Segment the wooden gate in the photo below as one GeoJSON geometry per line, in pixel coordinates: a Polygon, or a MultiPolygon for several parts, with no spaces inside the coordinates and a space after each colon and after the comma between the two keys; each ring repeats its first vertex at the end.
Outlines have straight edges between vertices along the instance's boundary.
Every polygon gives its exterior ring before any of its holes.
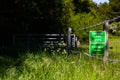
{"type": "Polygon", "coordinates": [[[74,33],[73,35],[71,32],[71,29],[69,29],[68,32],[68,34],[19,34],[13,35],[13,46],[17,48],[25,49],[40,48],[44,49],[45,48],[55,49],[60,48],[68,49],[68,51],[69,51],[74,48],[75,48],[77,44],[76,43],[76,39],[77,39],[74,33]]]}

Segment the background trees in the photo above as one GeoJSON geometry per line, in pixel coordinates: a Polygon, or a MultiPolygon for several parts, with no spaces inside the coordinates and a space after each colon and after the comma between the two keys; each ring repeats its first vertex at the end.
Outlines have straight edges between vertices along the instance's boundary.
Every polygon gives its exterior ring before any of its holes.
{"type": "Polygon", "coordinates": [[[109,14],[110,12],[111,17],[118,16],[120,15],[120,8],[119,10],[120,5],[120,1],[118,0],[109,0],[109,5],[110,9],[109,14]]]}
{"type": "MultiPolygon", "coordinates": [[[[87,26],[92,25],[101,21],[120,15],[120,11],[119,6],[120,8],[120,4],[119,0],[110,0],[109,3],[102,3],[98,5],[91,0],[6,0],[8,1],[3,0],[1,1],[0,2],[0,32],[3,39],[8,36],[18,33],[66,33],[68,27],[72,27],[74,32],[75,31],[79,29],[87,26]]],[[[82,33],[80,36],[83,37],[84,37],[84,32],[82,36],[82,33]]],[[[79,36],[79,33],[75,33],[78,35],[79,36]]]]}

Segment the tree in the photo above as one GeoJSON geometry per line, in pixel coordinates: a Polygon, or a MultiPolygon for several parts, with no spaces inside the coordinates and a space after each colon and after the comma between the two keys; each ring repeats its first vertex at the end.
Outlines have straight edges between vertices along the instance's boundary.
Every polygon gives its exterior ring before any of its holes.
{"type": "Polygon", "coordinates": [[[106,3],[102,3],[98,5],[98,7],[99,17],[100,15],[102,20],[106,20],[109,19],[110,13],[109,15],[110,9],[110,8],[109,4],[105,2],[106,3]]]}
{"type": "Polygon", "coordinates": [[[20,33],[42,33],[59,32],[57,33],[63,32],[63,28],[65,28],[65,22],[66,22],[63,17],[65,12],[66,14],[67,12],[63,9],[65,8],[62,0],[51,0],[53,1],[45,0],[37,0],[39,1],[31,0],[8,0],[6,1],[1,1],[0,5],[1,7],[0,23],[1,27],[0,25],[1,30],[9,34],[20,33]],[[10,31],[5,31],[8,29],[10,31]]]}
{"type": "Polygon", "coordinates": [[[118,16],[120,15],[120,8],[119,10],[120,5],[120,1],[118,0],[109,0],[109,5],[111,9],[109,13],[110,13],[111,17],[118,16]]]}
{"type": "Polygon", "coordinates": [[[73,0],[74,6],[75,4],[75,9],[74,9],[76,13],[83,13],[84,12],[89,13],[90,11],[89,6],[90,8],[90,5],[89,0],[73,0]]]}

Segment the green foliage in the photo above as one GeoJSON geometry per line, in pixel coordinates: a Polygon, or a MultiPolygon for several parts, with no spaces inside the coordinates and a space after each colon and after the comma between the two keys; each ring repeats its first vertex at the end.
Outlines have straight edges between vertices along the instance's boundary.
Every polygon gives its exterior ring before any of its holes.
{"type": "Polygon", "coordinates": [[[120,4],[119,0],[109,0],[109,3],[105,3],[98,5],[98,9],[99,7],[98,12],[100,13],[101,17],[101,19],[105,20],[108,19],[115,17],[120,15],[120,11],[119,8],[120,4]]]}
{"type": "Polygon", "coordinates": [[[111,9],[109,13],[111,14],[111,17],[118,16],[120,15],[120,8],[119,10],[120,5],[120,1],[118,0],[110,0],[109,5],[110,5],[110,9],[111,9]]]}
{"type": "Polygon", "coordinates": [[[73,2],[75,6],[75,12],[78,13],[86,13],[84,12],[89,13],[90,11],[89,6],[90,8],[90,3],[89,2],[91,1],[87,0],[73,0],[73,2]]]}
{"type": "Polygon", "coordinates": [[[120,36],[120,22],[115,22],[111,24],[110,23],[109,29],[109,33],[113,35],[111,36],[120,36]]]}
{"type": "Polygon", "coordinates": [[[109,19],[110,15],[110,9],[111,11],[109,4],[108,3],[104,3],[99,5],[97,10],[101,19],[104,20],[105,20],[109,19]]]}
{"type": "Polygon", "coordinates": [[[89,31],[92,30],[96,29],[97,30],[101,30],[102,27],[100,26],[95,28],[91,28],[86,30],[80,30],[82,29],[90,26],[96,24],[100,22],[100,19],[97,15],[95,10],[91,10],[93,11],[90,13],[81,13],[77,14],[71,13],[71,15],[69,19],[69,25],[67,26],[69,26],[73,29],[73,33],[75,33],[78,37],[79,38],[84,41],[89,40],[87,39],[89,35],[89,31]]]}
{"type": "MultiPolygon", "coordinates": [[[[97,8],[96,3],[95,5],[92,1],[86,0],[73,0],[73,3],[72,0],[66,0],[68,1],[63,1],[66,2],[64,9],[66,9],[65,11],[68,13],[65,14],[65,18],[67,19],[66,25],[67,27],[71,27],[73,30],[73,34],[75,31],[75,34],[79,37],[77,38],[81,38],[82,41],[88,41],[88,33],[89,35],[88,31],[90,30],[84,31],[83,29],[81,33],[80,31],[76,32],[76,31],[83,28],[93,25],[101,21],[100,17],[96,9],[97,8]],[[67,6],[67,9],[66,8],[67,6]]],[[[95,29],[90,29],[93,30],[95,29]]],[[[98,27],[97,29],[99,29],[98,27]]]]}

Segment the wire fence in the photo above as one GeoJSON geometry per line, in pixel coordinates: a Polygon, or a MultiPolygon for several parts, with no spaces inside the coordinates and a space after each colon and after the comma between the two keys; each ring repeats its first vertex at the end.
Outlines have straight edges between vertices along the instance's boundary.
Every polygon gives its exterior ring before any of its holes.
{"type": "Polygon", "coordinates": [[[75,33],[80,31],[89,29],[95,27],[102,25],[103,25],[104,22],[100,22],[100,23],[95,24],[87,27],[81,28],[73,32],[75,33]]]}

